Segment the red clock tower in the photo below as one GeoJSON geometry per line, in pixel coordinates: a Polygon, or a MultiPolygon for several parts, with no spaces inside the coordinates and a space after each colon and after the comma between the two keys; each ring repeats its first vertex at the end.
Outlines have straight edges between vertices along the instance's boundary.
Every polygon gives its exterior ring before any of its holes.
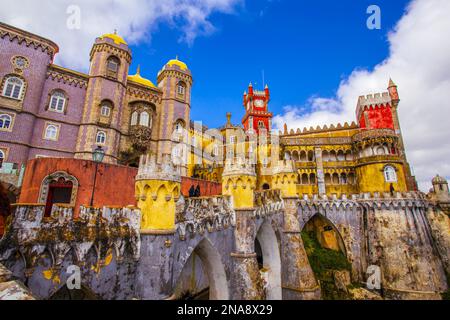
{"type": "Polygon", "coordinates": [[[242,120],[242,123],[246,132],[252,130],[258,134],[262,131],[270,132],[272,123],[271,122],[273,115],[272,113],[268,111],[268,104],[270,100],[270,93],[267,84],[264,91],[260,91],[254,90],[252,84],[250,83],[248,90],[249,91],[244,93],[243,102],[246,112],[242,120]]]}

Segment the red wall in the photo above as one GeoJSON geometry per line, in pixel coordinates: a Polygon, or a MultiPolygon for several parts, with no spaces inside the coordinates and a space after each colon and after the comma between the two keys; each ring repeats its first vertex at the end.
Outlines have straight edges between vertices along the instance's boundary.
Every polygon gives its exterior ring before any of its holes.
{"type": "Polygon", "coordinates": [[[182,178],[182,186],[181,191],[183,195],[183,196],[188,197],[189,195],[189,190],[193,184],[194,188],[198,185],[200,186],[200,190],[201,196],[210,196],[221,195],[222,193],[222,184],[220,183],[203,180],[193,178],[183,177],[182,178]]]}
{"type": "MultiPolygon", "coordinates": [[[[75,209],[75,213],[78,214],[80,205],[89,205],[91,199],[95,169],[95,163],[92,161],[64,158],[40,158],[31,160],[27,164],[20,196],[19,203],[38,203],[41,184],[45,177],[58,171],[64,171],[77,178],[79,184],[75,209]]],[[[135,177],[137,173],[137,168],[105,164],[99,164],[98,168],[94,198],[94,206],[99,207],[106,206],[119,206],[123,207],[131,205],[136,205],[135,194],[135,177]]],[[[200,185],[201,196],[221,195],[222,187],[220,183],[213,182],[197,179],[182,177],[182,195],[188,196],[191,185],[200,185]]]]}
{"type": "Polygon", "coordinates": [[[379,106],[367,108],[366,107],[365,112],[362,112],[360,118],[360,128],[377,129],[394,129],[393,119],[391,110],[389,105],[387,106],[379,106]],[[364,113],[367,113],[367,117],[369,120],[369,124],[366,124],[364,113]]]}
{"type": "MultiPolygon", "coordinates": [[[[64,158],[40,158],[31,160],[27,163],[27,167],[25,173],[19,203],[38,203],[39,192],[42,182],[47,175],[60,171],[64,171],[77,178],[79,184],[75,208],[75,212],[78,213],[80,205],[89,205],[92,193],[95,169],[95,163],[92,161],[64,158]]],[[[137,168],[105,164],[99,164],[98,167],[94,200],[94,206],[101,207],[105,205],[112,206],[121,206],[136,205],[135,194],[135,177],[137,173],[137,168]]]]}

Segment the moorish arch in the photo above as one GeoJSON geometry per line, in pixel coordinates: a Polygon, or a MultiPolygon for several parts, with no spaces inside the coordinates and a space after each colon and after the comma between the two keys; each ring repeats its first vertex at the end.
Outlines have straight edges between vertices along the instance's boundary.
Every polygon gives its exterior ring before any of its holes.
{"type": "MultiPolygon", "coordinates": [[[[185,294],[178,289],[184,285],[179,282],[183,280],[183,276],[184,272],[188,266],[188,262],[197,257],[200,258],[201,264],[201,269],[205,275],[209,286],[209,300],[229,300],[229,291],[226,273],[220,254],[216,248],[213,245],[209,239],[205,238],[200,241],[192,252],[177,280],[175,290],[175,297],[179,299],[180,294],[185,294]]],[[[191,272],[198,272],[195,269],[191,272]]]]}
{"type": "Polygon", "coordinates": [[[277,236],[270,222],[269,221],[265,221],[258,230],[255,240],[255,251],[257,254],[260,266],[261,273],[266,275],[265,281],[266,283],[266,300],[282,300],[281,275],[281,261],[279,241],[277,236]]]}
{"type": "Polygon", "coordinates": [[[314,232],[317,239],[322,247],[336,251],[341,251],[347,258],[347,251],[344,240],[341,234],[333,222],[321,214],[320,213],[316,213],[309,218],[303,226],[302,231],[314,232]]]}

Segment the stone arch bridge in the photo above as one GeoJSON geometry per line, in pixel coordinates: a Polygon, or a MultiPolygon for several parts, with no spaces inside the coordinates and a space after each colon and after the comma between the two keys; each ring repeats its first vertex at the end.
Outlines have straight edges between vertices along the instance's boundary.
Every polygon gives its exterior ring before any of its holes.
{"type": "Polygon", "coordinates": [[[141,215],[138,208],[96,208],[82,207],[79,217],[73,217],[73,208],[54,205],[50,218],[44,216],[44,205],[16,204],[13,222],[0,243],[0,261],[39,298],[46,299],[61,293],[73,274],[73,266],[79,267],[83,288],[101,299],[186,299],[186,293],[193,288],[198,291],[208,288],[209,299],[321,299],[320,286],[311,269],[303,244],[300,232],[311,219],[318,216],[338,232],[345,253],[352,266],[351,276],[354,281],[362,282],[366,280],[366,270],[369,265],[378,265],[382,272],[382,284],[385,294],[392,298],[439,298],[439,292],[446,290],[445,273],[448,269],[448,251],[439,250],[443,246],[436,237],[428,216],[438,211],[420,194],[413,193],[392,195],[366,194],[329,198],[325,196],[312,198],[282,197],[280,190],[267,190],[254,193],[254,208],[234,209],[232,195],[206,198],[180,198],[176,204],[176,231],[144,231],[140,229],[141,215]]]}

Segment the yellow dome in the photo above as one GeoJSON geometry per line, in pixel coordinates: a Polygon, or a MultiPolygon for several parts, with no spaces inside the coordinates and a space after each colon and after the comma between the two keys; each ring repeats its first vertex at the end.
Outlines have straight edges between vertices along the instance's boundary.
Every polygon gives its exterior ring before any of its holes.
{"type": "Polygon", "coordinates": [[[177,56],[176,58],[171,60],[165,65],[170,66],[171,66],[175,65],[179,67],[183,70],[184,70],[188,69],[187,65],[183,62],[177,59],[179,58],[177,56]]]}
{"type": "Polygon", "coordinates": [[[142,77],[141,78],[140,71],[140,66],[138,66],[137,72],[135,75],[129,76],[127,77],[128,81],[130,81],[146,86],[154,88],[156,88],[156,86],[149,80],[142,77]]]}
{"type": "Polygon", "coordinates": [[[123,44],[127,45],[127,42],[120,36],[116,33],[112,34],[105,34],[100,37],[101,39],[108,38],[113,40],[114,42],[115,43],[121,45],[119,44],[123,44]]]}

